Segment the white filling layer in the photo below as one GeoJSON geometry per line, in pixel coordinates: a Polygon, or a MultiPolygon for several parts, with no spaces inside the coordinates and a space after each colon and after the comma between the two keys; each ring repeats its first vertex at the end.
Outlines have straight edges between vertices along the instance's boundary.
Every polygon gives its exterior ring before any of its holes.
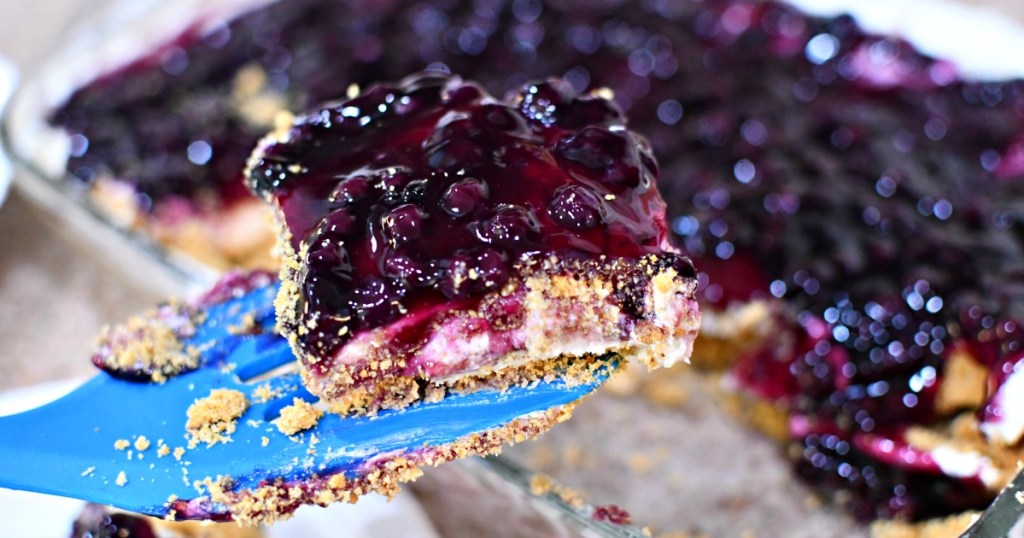
{"type": "MultiPolygon", "coordinates": [[[[651,319],[639,320],[629,335],[620,333],[625,321],[619,307],[603,294],[578,297],[580,303],[571,308],[561,300],[524,301],[517,307],[525,309],[525,317],[520,327],[496,327],[488,320],[472,316],[456,316],[434,325],[422,346],[404,360],[432,380],[442,382],[478,372],[497,371],[565,356],[601,355],[614,351],[627,356],[636,355],[641,361],[667,367],[689,358],[701,318],[696,303],[691,297],[693,284],[688,282],[681,290],[673,272],[654,277],[644,310],[653,315],[651,319]],[[663,337],[655,343],[644,340],[644,336],[653,326],[663,337]]],[[[376,330],[357,335],[339,350],[333,361],[340,365],[355,366],[374,355],[373,349],[389,339],[376,330]]],[[[405,323],[434,323],[428,315],[405,323]]],[[[388,332],[400,329],[401,322],[381,330],[388,332]]]]}

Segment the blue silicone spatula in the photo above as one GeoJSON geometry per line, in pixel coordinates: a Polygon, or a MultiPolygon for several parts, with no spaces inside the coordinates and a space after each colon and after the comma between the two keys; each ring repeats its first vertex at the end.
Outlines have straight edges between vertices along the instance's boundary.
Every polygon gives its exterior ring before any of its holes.
{"type": "Polygon", "coordinates": [[[440,401],[419,403],[401,411],[384,411],[373,417],[324,416],[314,428],[291,436],[283,434],[271,421],[297,397],[312,403],[317,400],[303,388],[289,344],[272,330],[275,323],[273,302],[278,286],[270,284],[206,307],[206,314],[189,343],[202,350],[199,368],[171,378],[162,384],[122,380],[103,372],[61,399],[27,412],[0,418],[0,487],[40,492],[82,499],[149,515],[194,519],[228,519],[232,508],[216,501],[198,481],[229,476],[231,492],[250,491],[279,479],[288,485],[310,484],[313,479],[342,474],[354,482],[391,461],[470,440],[510,424],[571,403],[597,389],[615,366],[611,358],[590,383],[569,385],[558,379],[503,391],[487,390],[466,394],[450,394],[440,401]],[[187,408],[214,389],[234,389],[246,394],[252,404],[240,418],[229,442],[187,448],[185,425],[187,408]],[[230,328],[241,325],[247,313],[265,330],[258,334],[239,334],[230,328]],[[274,395],[264,401],[258,395],[274,395]]]}

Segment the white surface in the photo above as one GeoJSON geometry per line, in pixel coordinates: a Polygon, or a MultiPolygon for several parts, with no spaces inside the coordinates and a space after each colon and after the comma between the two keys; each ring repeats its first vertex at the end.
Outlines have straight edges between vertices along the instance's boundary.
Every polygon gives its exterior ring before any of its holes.
{"type": "Polygon", "coordinates": [[[988,439],[997,441],[1008,446],[1014,446],[1024,435],[1024,363],[1018,363],[1000,387],[992,399],[994,404],[1002,410],[1002,416],[990,417],[980,424],[980,429],[988,439]]]}
{"type": "MultiPolygon", "coordinates": [[[[2,56],[0,56],[0,113],[2,113],[10,97],[14,90],[16,76],[14,66],[2,56]]],[[[10,162],[1,147],[0,149],[0,206],[2,206],[8,192],[12,177],[12,168],[10,162]]]]}
{"type": "MultiPolygon", "coordinates": [[[[294,518],[267,528],[266,533],[269,538],[388,538],[392,537],[425,538],[436,538],[437,534],[416,499],[406,491],[389,502],[383,496],[371,495],[363,497],[357,505],[336,504],[326,508],[308,506],[299,509],[294,518]]],[[[23,538],[57,538],[69,535],[72,523],[84,505],[82,501],[59,497],[0,488],[0,535],[23,538]]],[[[80,384],[82,380],[63,380],[0,393],[0,416],[20,412],[59,398],[80,384]]]]}
{"type": "Polygon", "coordinates": [[[869,33],[902,37],[929,56],[950,61],[957,67],[961,76],[974,80],[1001,80],[1024,77],[1024,55],[1020,54],[1024,47],[1024,26],[1016,19],[994,9],[970,5],[951,0],[783,0],[809,14],[827,17],[848,13],[869,33]]]}

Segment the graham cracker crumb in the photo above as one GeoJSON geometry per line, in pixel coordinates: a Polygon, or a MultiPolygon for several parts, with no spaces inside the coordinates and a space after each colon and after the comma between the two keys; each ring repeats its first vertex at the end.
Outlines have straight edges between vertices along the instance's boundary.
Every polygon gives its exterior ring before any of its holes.
{"type": "Polygon", "coordinates": [[[711,371],[724,371],[748,351],[763,342],[773,329],[774,314],[770,303],[760,300],[754,300],[746,303],[734,304],[723,310],[704,309],[700,334],[694,347],[694,353],[691,359],[691,365],[700,370],[711,371]]]}
{"type": "Polygon", "coordinates": [[[804,499],[804,506],[809,510],[816,510],[820,509],[822,505],[822,501],[820,497],[813,495],[807,495],[804,499]]]}
{"type": "Polygon", "coordinates": [[[169,446],[165,444],[159,446],[157,450],[157,456],[159,457],[163,457],[168,455],[172,452],[169,446]]]}
{"type": "Polygon", "coordinates": [[[942,415],[949,415],[962,409],[977,409],[983,405],[987,394],[987,385],[989,373],[988,368],[977,362],[969,353],[962,349],[955,349],[944,364],[943,380],[939,387],[935,402],[936,412],[942,415]]]}
{"type": "Polygon", "coordinates": [[[125,471],[120,471],[116,478],[115,483],[117,485],[123,487],[128,481],[125,471]]]}
{"type": "Polygon", "coordinates": [[[562,450],[561,457],[564,464],[570,467],[580,467],[586,458],[583,447],[577,444],[566,444],[562,450]]]}
{"type": "Polygon", "coordinates": [[[181,461],[182,458],[185,453],[185,449],[182,447],[178,447],[174,449],[173,454],[174,458],[178,461],[181,461]]]}
{"type": "Polygon", "coordinates": [[[354,503],[364,494],[375,493],[391,497],[399,491],[399,484],[413,480],[422,475],[421,467],[436,466],[451,460],[472,455],[485,455],[498,453],[504,443],[532,438],[569,418],[573,408],[573,403],[514,420],[503,426],[488,431],[471,434],[452,443],[440,446],[426,446],[411,452],[387,455],[369,464],[353,476],[338,474],[327,476],[313,476],[300,484],[277,479],[255,489],[234,491],[231,477],[203,480],[212,501],[227,506],[235,520],[241,524],[249,526],[287,519],[298,506],[305,504],[324,506],[336,502],[354,503]]]}
{"type": "Polygon", "coordinates": [[[270,439],[267,437],[263,436],[262,438],[261,436],[261,446],[268,446],[270,442],[270,439]]]}
{"type": "Polygon", "coordinates": [[[114,448],[118,450],[125,450],[130,446],[130,442],[126,439],[119,439],[114,442],[114,448]]]}
{"type": "Polygon", "coordinates": [[[878,520],[871,524],[870,533],[872,538],[947,538],[960,536],[964,531],[980,517],[980,512],[966,512],[944,518],[934,519],[918,523],[878,520]]]}
{"type": "Polygon", "coordinates": [[[529,462],[529,467],[542,470],[553,468],[557,461],[555,452],[549,445],[539,445],[532,448],[528,454],[529,462]]]}
{"type": "Polygon", "coordinates": [[[140,436],[135,440],[134,446],[137,450],[141,452],[147,450],[151,444],[149,440],[144,436],[140,436]]]}
{"type": "Polygon", "coordinates": [[[757,399],[745,394],[724,390],[719,382],[721,374],[716,374],[708,377],[709,386],[724,411],[759,431],[771,439],[783,445],[789,440],[789,416],[784,406],[777,402],[757,399]]]}
{"type": "Polygon", "coordinates": [[[567,504],[574,508],[582,508],[585,504],[583,496],[577,491],[561,484],[557,482],[548,475],[538,473],[532,476],[530,482],[530,486],[531,494],[538,496],[549,494],[554,494],[567,504]]]}
{"type": "Polygon", "coordinates": [[[272,388],[270,383],[265,383],[258,386],[253,393],[254,400],[258,403],[264,403],[276,397],[280,394],[280,391],[272,388]]]}
{"type": "Polygon", "coordinates": [[[189,448],[194,448],[198,443],[203,442],[210,446],[220,442],[230,442],[230,435],[236,431],[237,424],[236,419],[244,414],[249,405],[249,401],[242,392],[231,389],[213,389],[207,397],[195,401],[187,411],[186,429],[189,434],[189,448]]]}
{"type": "Polygon", "coordinates": [[[629,466],[633,472],[641,475],[649,473],[653,467],[653,463],[650,457],[645,454],[639,453],[635,453],[630,455],[628,460],[629,466]]]}
{"type": "Polygon", "coordinates": [[[267,83],[268,78],[265,70],[257,64],[248,64],[240,69],[232,82],[232,104],[233,112],[247,123],[255,127],[268,128],[275,125],[278,114],[286,109],[284,96],[272,90],[267,83]]]}
{"type": "Polygon", "coordinates": [[[658,372],[651,376],[644,385],[644,393],[648,400],[657,405],[670,408],[680,408],[684,406],[689,398],[685,386],[671,375],[660,375],[668,372],[658,372]]]}
{"type": "Polygon", "coordinates": [[[530,485],[531,495],[540,496],[551,492],[555,484],[554,480],[549,476],[545,474],[534,474],[530,480],[530,485]]]}
{"type": "Polygon", "coordinates": [[[183,339],[195,333],[195,325],[202,317],[190,307],[173,303],[168,303],[148,312],[128,319],[123,325],[104,327],[97,339],[97,349],[94,355],[105,367],[112,370],[147,376],[153,381],[160,383],[177,374],[196,368],[199,362],[199,350],[192,346],[185,346],[183,339]]]}
{"type": "Polygon", "coordinates": [[[237,335],[258,334],[261,328],[255,317],[252,313],[247,313],[242,318],[239,324],[230,326],[227,329],[230,334],[237,335]]]}
{"type": "Polygon", "coordinates": [[[277,420],[277,428],[283,433],[287,435],[293,435],[299,432],[315,427],[324,413],[323,410],[318,409],[311,404],[299,398],[293,398],[293,404],[282,409],[277,420]]]}
{"type": "Polygon", "coordinates": [[[127,182],[101,176],[93,184],[89,193],[91,200],[104,214],[108,218],[120,228],[131,228],[137,225],[143,216],[139,210],[138,192],[135,186],[127,182]]]}

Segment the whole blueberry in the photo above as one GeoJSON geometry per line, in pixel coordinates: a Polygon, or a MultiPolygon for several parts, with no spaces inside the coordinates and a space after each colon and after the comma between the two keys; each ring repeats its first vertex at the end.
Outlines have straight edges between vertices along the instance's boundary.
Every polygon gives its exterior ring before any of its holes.
{"type": "Polygon", "coordinates": [[[382,226],[392,246],[396,247],[420,237],[423,231],[423,222],[427,215],[416,205],[407,203],[394,208],[382,217],[382,226]]]}
{"type": "Polygon", "coordinates": [[[466,298],[485,290],[497,288],[505,283],[509,277],[509,273],[507,256],[498,249],[486,248],[479,251],[465,251],[457,253],[450,259],[447,274],[441,284],[441,291],[448,297],[453,299],[466,298]]]}
{"type": "Polygon", "coordinates": [[[564,158],[581,166],[592,177],[610,186],[621,187],[635,187],[639,182],[639,169],[633,162],[633,158],[629,153],[630,142],[624,133],[618,133],[604,128],[594,127],[587,127],[578,134],[564,138],[559,145],[559,151],[564,158]]]}
{"type": "Polygon", "coordinates": [[[570,230],[581,231],[593,228],[601,224],[605,210],[603,202],[589,189],[581,185],[567,185],[558,188],[555,192],[552,200],[548,208],[549,215],[561,226],[570,230]]]}
{"type": "Polygon", "coordinates": [[[486,199],[488,195],[488,185],[480,179],[468,178],[453,183],[445,192],[440,201],[441,208],[450,215],[457,218],[462,217],[472,212],[480,202],[486,199]]]}
{"type": "Polygon", "coordinates": [[[442,143],[432,150],[428,156],[428,164],[434,168],[447,171],[452,171],[468,169],[479,163],[484,154],[480,146],[469,140],[461,139],[456,139],[442,143]]]}
{"type": "Polygon", "coordinates": [[[358,175],[342,180],[336,187],[330,198],[332,202],[345,205],[351,205],[366,197],[370,193],[372,188],[369,179],[363,175],[358,175]]]}
{"type": "Polygon", "coordinates": [[[351,236],[359,231],[359,224],[353,215],[346,209],[342,208],[334,211],[326,216],[321,223],[319,233],[321,237],[333,239],[337,239],[351,236]]]}
{"type": "Polygon", "coordinates": [[[515,245],[531,238],[538,228],[536,219],[529,210],[521,206],[507,204],[498,208],[491,217],[477,224],[476,229],[477,236],[482,242],[505,245],[515,245]]]}

